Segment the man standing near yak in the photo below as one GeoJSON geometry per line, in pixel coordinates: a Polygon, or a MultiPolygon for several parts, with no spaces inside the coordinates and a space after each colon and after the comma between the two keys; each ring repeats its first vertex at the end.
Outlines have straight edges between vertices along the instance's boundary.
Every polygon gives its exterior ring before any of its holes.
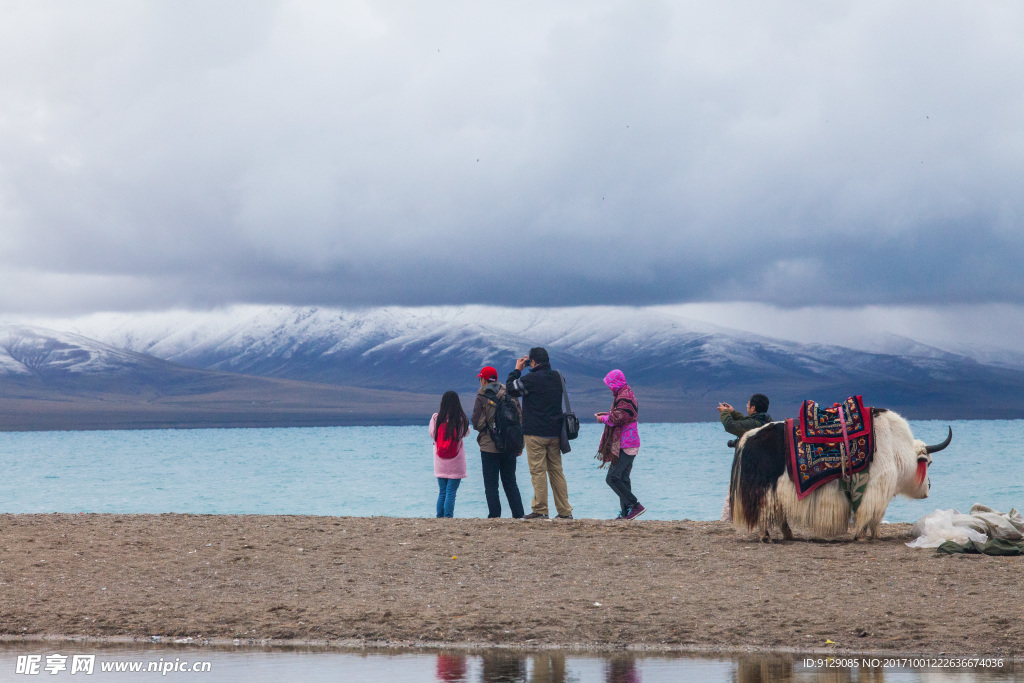
{"type": "MultiPolygon", "coordinates": [[[[746,407],[747,413],[746,417],[727,403],[720,402],[717,407],[724,429],[731,434],[735,435],[738,439],[728,442],[731,448],[746,432],[760,427],[773,421],[771,417],[767,412],[769,405],[769,399],[765,394],[755,393],[750,398],[746,407]]],[[[732,512],[728,493],[727,492],[721,517],[721,521],[731,521],[732,512]]]]}
{"type": "Polygon", "coordinates": [[[535,347],[525,356],[518,359],[515,368],[508,376],[506,386],[509,396],[522,397],[524,443],[534,491],[531,514],[524,515],[524,519],[548,518],[548,499],[547,486],[550,482],[558,519],[572,519],[572,508],[569,503],[567,486],[562,467],[560,444],[560,436],[563,422],[562,399],[562,381],[560,375],[551,369],[548,353],[543,347],[535,347]],[[525,376],[521,373],[528,363],[530,370],[525,376]]]}
{"type": "Polygon", "coordinates": [[[769,398],[763,394],[755,393],[750,398],[746,407],[747,415],[745,416],[727,403],[719,403],[717,407],[724,429],[735,436],[740,437],[748,431],[758,428],[772,421],[771,416],[767,413],[769,405],[769,398]]]}

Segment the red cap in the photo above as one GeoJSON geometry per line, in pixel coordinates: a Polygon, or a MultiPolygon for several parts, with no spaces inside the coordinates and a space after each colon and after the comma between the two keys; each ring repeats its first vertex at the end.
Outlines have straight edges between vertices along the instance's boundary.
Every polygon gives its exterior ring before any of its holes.
{"type": "Polygon", "coordinates": [[[484,366],[476,377],[480,378],[484,378],[492,381],[497,380],[498,375],[497,371],[494,367],[490,366],[484,366]]]}

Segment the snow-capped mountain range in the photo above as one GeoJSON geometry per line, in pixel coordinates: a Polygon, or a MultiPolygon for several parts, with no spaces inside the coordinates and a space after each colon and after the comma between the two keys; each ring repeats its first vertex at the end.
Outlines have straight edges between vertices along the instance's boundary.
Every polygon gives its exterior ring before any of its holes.
{"type": "Polygon", "coordinates": [[[466,369],[489,363],[509,370],[515,358],[537,344],[547,347],[560,367],[571,367],[588,375],[619,366],[651,384],[680,370],[731,374],[736,371],[773,375],[781,372],[823,377],[870,372],[877,363],[901,365],[904,371],[943,376],[971,359],[906,340],[901,354],[866,353],[841,347],[778,340],[648,310],[612,307],[549,309],[509,309],[479,306],[432,308],[383,308],[363,310],[250,306],[239,306],[215,311],[96,315],[48,324],[120,349],[142,353],[190,367],[349,384],[355,376],[366,386],[438,389],[466,369]]]}
{"type": "Polygon", "coordinates": [[[157,370],[169,365],[158,358],[105,344],[74,333],[17,324],[0,324],[0,377],[62,377],[67,375],[90,376],[114,376],[143,369],[157,370]]]}
{"type": "Polygon", "coordinates": [[[312,426],[355,424],[408,424],[423,420],[435,403],[435,397],[411,392],[385,391],[247,375],[189,367],[144,354],[118,348],[81,335],[34,326],[0,323],[0,431],[35,430],[224,427],[312,426]]]}
{"type": "MultiPolygon", "coordinates": [[[[584,408],[602,407],[607,398],[601,379],[609,369],[620,367],[634,385],[648,390],[648,414],[657,413],[659,419],[715,419],[707,406],[722,399],[741,404],[752,390],[764,390],[788,410],[803,397],[826,402],[861,392],[874,404],[900,408],[909,414],[981,414],[1019,392],[1024,372],[994,367],[905,338],[891,338],[890,343],[899,353],[868,352],[824,344],[798,344],[691,320],[657,308],[589,307],[554,309],[511,309],[483,306],[416,308],[393,307],[357,310],[279,306],[237,306],[209,311],[177,311],[135,314],[97,314],[75,319],[37,321],[61,332],[53,337],[69,344],[90,340],[100,343],[89,357],[64,353],[79,360],[67,369],[117,368],[116,350],[163,360],[186,367],[270,377],[391,390],[438,393],[451,387],[468,394],[476,388],[475,374],[482,365],[495,365],[502,377],[532,345],[546,346],[584,408]]],[[[19,372],[20,357],[0,351],[0,372],[19,372]]],[[[8,340],[26,332],[27,327],[6,326],[8,340]]]]}

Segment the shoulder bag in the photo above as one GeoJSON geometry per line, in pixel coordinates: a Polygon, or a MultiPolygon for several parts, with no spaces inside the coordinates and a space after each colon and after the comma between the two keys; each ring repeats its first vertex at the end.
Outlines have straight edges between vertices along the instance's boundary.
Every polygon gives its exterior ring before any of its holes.
{"type": "Polygon", "coordinates": [[[568,440],[572,440],[577,438],[579,434],[579,421],[572,410],[564,379],[561,373],[557,373],[561,382],[564,405],[562,428],[562,440],[563,452],[569,452],[569,447],[568,440]]]}

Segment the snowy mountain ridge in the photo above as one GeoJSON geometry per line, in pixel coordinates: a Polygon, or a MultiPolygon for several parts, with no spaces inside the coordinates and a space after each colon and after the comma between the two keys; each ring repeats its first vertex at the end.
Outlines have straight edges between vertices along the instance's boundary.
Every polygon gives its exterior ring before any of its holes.
{"type": "MultiPolygon", "coordinates": [[[[465,353],[477,361],[518,356],[536,345],[593,362],[609,362],[679,354],[680,349],[698,346],[707,359],[755,366],[764,361],[751,353],[751,344],[784,354],[799,355],[803,346],[649,310],[614,307],[589,307],[558,309],[510,309],[482,306],[422,308],[394,307],[356,310],[270,306],[237,306],[226,309],[133,314],[97,314],[78,319],[43,321],[47,327],[68,330],[113,346],[192,366],[242,371],[261,359],[273,357],[283,362],[311,352],[325,358],[357,355],[365,359],[412,353],[430,361],[465,353]]],[[[803,359],[809,369],[820,364],[813,355],[803,359]]]]}
{"type": "Polygon", "coordinates": [[[804,345],[722,327],[657,310],[620,307],[585,307],[516,309],[486,306],[350,309],[307,307],[241,305],[206,311],[176,311],[137,313],[100,313],[78,318],[38,320],[40,326],[77,333],[118,347],[172,360],[177,356],[258,346],[265,351],[327,339],[336,341],[326,352],[338,352],[359,348],[373,349],[375,342],[391,346],[430,335],[458,335],[470,330],[534,344],[546,344],[570,351],[584,349],[597,351],[606,358],[639,346],[657,346],[687,338],[718,336],[743,341],[757,341],[795,350],[804,345]]]}
{"type": "Polygon", "coordinates": [[[46,329],[26,325],[0,324],[0,376],[30,376],[42,373],[68,373],[82,375],[116,374],[143,365],[154,364],[154,359],[149,356],[114,347],[77,334],[46,329]]]}
{"type": "MultiPolygon", "coordinates": [[[[554,367],[564,373],[581,411],[606,408],[607,390],[600,381],[611,368],[620,368],[635,387],[643,388],[648,419],[708,419],[717,400],[742,401],[754,391],[767,391],[782,415],[794,411],[804,397],[829,402],[859,392],[872,402],[921,415],[968,415],[1013,414],[1024,371],[998,367],[898,336],[882,342],[904,353],[878,353],[837,346],[780,340],[689,319],[665,308],[587,307],[559,309],[509,309],[486,306],[350,309],[278,306],[234,306],[226,309],[129,314],[96,314],[76,319],[35,321],[50,329],[6,325],[7,354],[0,350],[0,373],[39,372],[40,365],[23,349],[40,347],[54,370],[115,375],[119,366],[167,362],[178,368],[218,371],[268,378],[431,395],[450,389],[468,393],[476,390],[476,374],[482,365],[494,365],[502,378],[513,366],[516,358],[538,344],[549,349],[554,367]]],[[[146,381],[163,385],[160,373],[144,371],[146,381]]]]}
{"type": "MultiPolygon", "coordinates": [[[[604,367],[622,365],[647,375],[686,365],[711,370],[717,367],[760,369],[780,368],[825,378],[851,365],[867,372],[875,355],[836,346],[778,340],[682,317],[663,308],[592,307],[511,309],[487,306],[351,309],[278,306],[235,306],[223,309],[132,314],[96,314],[77,319],[44,321],[48,327],[63,329],[115,346],[188,366],[312,380],[326,372],[331,382],[331,366],[412,364],[440,369],[447,362],[462,366],[509,363],[535,345],[546,346],[564,364],[585,366],[596,374],[604,367]],[[316,365],[316,371],[303,372],[302,363],[316,365]]],[[[954,365],[973,362],[967,358],[900,338],[896,340],[908,353],[897,354],[905,366],[939,374],[954,365]]]]}

